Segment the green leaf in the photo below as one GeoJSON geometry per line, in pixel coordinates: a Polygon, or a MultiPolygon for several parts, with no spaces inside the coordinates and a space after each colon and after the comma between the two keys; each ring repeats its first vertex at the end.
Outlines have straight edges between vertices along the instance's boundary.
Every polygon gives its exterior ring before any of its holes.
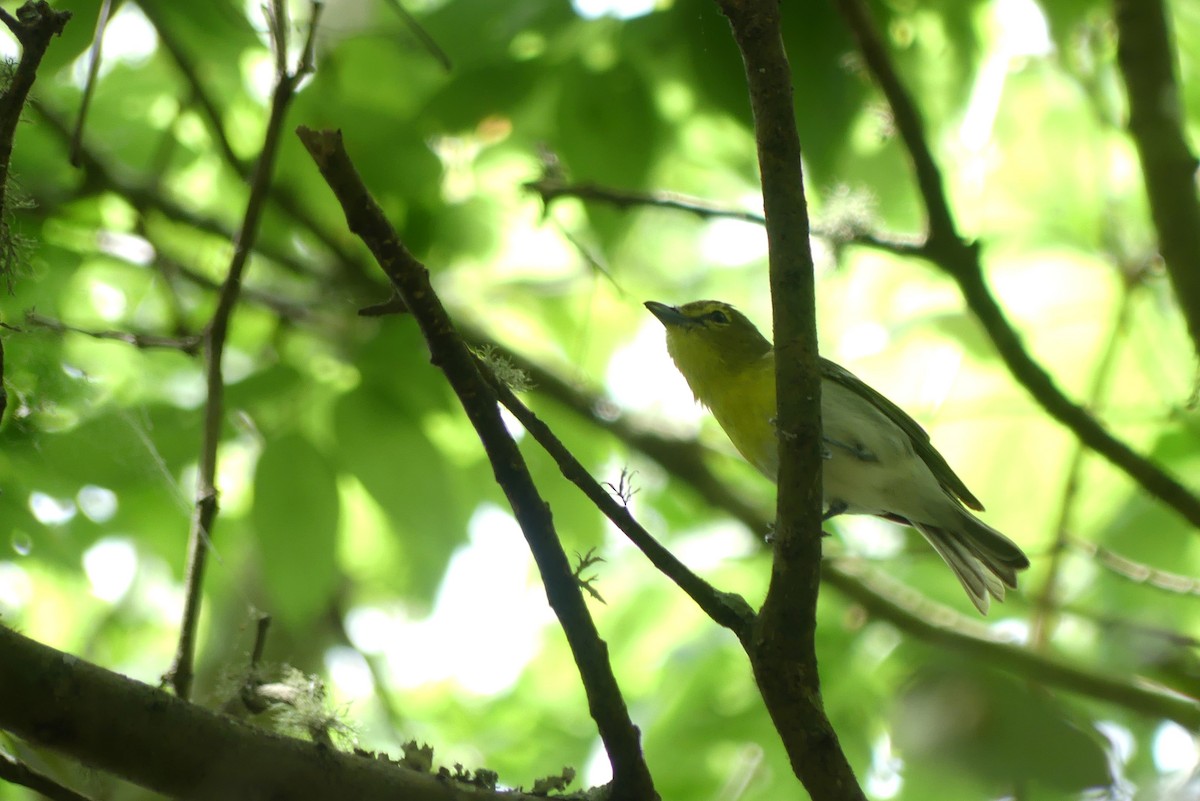
{"type": "MultiPolygon", "coordinates": [[[[389,568],[389,585],[421,597],[431,597],[455,547],[465,540],[467,522],[475,504],[460,496],[457,477],[463,473],[447,463],[447,454],[441,453],[421,428],[421,419],[415,410],[374,388],[361,387],[340,400],[334,414],[339,460],[346,471],[354,475],[386,514],[403,549],[403,558],[389,568]]],[[[426,366],[431,376],[435,375],[433,368],[426,366]]]]}
{"type": "Polygon", "coordinates": [[[336,540],[340,509],[336,473],[326,457],[306,438],[292,433],[268,443],[257,464],[255,475],[255,493],[251,516],[261,550],[264,585],[273,605],[270,611],[293,630],[302,630],[326,608],[338,582],[339,572],[336,556],[336,540]]]}
{"type": "Polygon", "coordinates": [[[893,711],[892,740],[902,758],[929,767],[949,768],[989,779],[999,793],[1014,793],[1030,784],[1071,793],[1112,784],[1104,739],[1052,697],[1024,683],[965,662],[926,667],[904,689],[893,711]]]}

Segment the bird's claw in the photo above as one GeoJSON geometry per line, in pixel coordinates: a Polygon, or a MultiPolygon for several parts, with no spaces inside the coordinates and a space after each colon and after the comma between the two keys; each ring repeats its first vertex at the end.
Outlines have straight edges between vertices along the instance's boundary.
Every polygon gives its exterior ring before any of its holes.
{"type": "Polygon", "coordinates": [[[830,503],[828,508],[822,516],[822,522],[826,521],[847,511],[849,507],[845,501],[839,500],[835,500],[830,503]]]}
{"type": "Polygon", "coordinates": [[[830,445],[846,451],[859,460],[865,462],[879,462],[878,456],[864,446],[861,442],[847,443],[827,437],[823,437],[823,440],[830,445]]]}

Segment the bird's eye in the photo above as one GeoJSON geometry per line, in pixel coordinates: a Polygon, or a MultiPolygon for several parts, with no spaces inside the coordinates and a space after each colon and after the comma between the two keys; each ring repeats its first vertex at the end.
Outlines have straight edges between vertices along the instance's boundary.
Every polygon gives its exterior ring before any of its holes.
{"type": "Polygon", "coordinates": [[[715,310],[706,315],[707,319],[717,324],[724,325],[728,325],[730,321],[728,315],[724,312],[720,310],[715,310]]]}

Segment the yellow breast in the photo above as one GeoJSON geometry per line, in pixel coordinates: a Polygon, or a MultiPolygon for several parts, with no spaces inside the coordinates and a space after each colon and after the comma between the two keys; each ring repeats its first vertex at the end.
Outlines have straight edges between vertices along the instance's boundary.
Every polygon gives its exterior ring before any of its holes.
{"type": "Polygon", "coordinates": [[[706,396],[697,392],[698,399],[710,408],[714,416],[742,456],[773,482],[776,478],[778,463],[776,434],[772,421],[776,412],[774,362],[773,355],[729,376],[724,380],[714,384],[706,396]]]}

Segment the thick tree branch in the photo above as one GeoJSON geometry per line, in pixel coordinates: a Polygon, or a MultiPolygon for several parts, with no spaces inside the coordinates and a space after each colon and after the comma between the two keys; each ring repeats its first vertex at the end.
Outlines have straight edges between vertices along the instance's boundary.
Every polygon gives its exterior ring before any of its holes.
{"type": "Polygon", "coordinates": [[[658,797],[641,751],[639,733],[631,720],[608,659],[607,648],[596,629],[552,522],[549,508],[541,498],[520,453],[500,417],[496,394],[478,372],[475,359],[455,329],[430,284],[428,272],[406,249],[361,180],[343,147],[340,132],[319,132],[301,127],[297,133],[344,209],[349,229],[363,239],[415,318],[429,346],[434,364],[443,370],[485,448],[497,481],[506,495],[525,536],[542,578],[547,597],[561,624],[582,679],[590,710],[613,765],[613,798],[650,801],[658,797]]]}
{"type": "Polygon", "coordinates": [[[293,70],[287,66],[287,22],[284,18],[283,0],[273,0],[270,26],[276,51],[277,75],[264,142],[255,170],[241,227],[234,239],[234,250],[226,278],[218,295],[217,307],[204,335],[204,350],[207,393],[204,414],[203,438],[198,469],[197,501],[189,532],[188,557],[185,573],[185,604],[177,650],[167,677],[181,699],[189,698],[193,676],[193,661],[205,570],[218,503],[216,480],[218,451],[224,422],[224,381],[222,371],[223,353],[233,312],[240,295],[244,271],[253,248],[269,188],[288,107],[301,81],[312,69],[312,55],[320,5],[313,3],[307,42],[297,67],[293,70]]]}
{"type": "Polygon", "coordinates": [[[1181,92],[1175,76],[1176,49],[1163,0],[1113,0],[1118,35],[1118,62],[1127,87],[1129,103],[1129,130],[1139,153],[1152,219],[1159,238],[1159,248],[1192,337],[1194,350],[1200,355],[1200,206],[1196,185],[1197,158],[1190,149],[1185,134],[1181,92]]]}
{"type": "Polygon", "coordinates": [[[772,577],[749,653],[755,676],[795,772],[815,800],[864,798],[822,704],[815,646],[816,608],[821,572],[822,461],[821,456],[820,384],[817,349],[814,276],[798,134],[795,123],[790,69],[783,45],[778,0],[718,0],[742,56],[754,120],[767,230],[774,334],[777,399],[776,425],[780,460],[777,482],[777,514],[772,577]]]}
{"type": "Polygon", "coordinates": [[[910,95],[901,83],[863,0],[836,0],[856,38],[869,69],[879,83],[913,163],[920,193],[928,214],[928,241],[920,254],[950,275],[958,284],[968,307],[977,317],[1013,376],[1051,416],[1073,432],[1082,442],[1134,479],[1142,488],[1200,528],[1200,498],[1178,480],[1110,434],[1087,410],[1068,399],[1044,368],[1030,356],[1021,339],[992,294],[983,275],[979,247],[959,237],[943,188],[941,175],[929,147],[921,118],[910,95]]]}
{"type": "Polygon", "coordinates": [[[368,754],[348,754],[312,743],[271,733],[213,712],[41,644],[0,626],[0,727],[27,740],[171,797],[204,801],[248,801],[271,798],[304,801],[351,799],[358,801],[486,801],[496,799],[532,801],[532,797],[517,792],[494,793],[427,772],[420,772],[368,754]]]}

